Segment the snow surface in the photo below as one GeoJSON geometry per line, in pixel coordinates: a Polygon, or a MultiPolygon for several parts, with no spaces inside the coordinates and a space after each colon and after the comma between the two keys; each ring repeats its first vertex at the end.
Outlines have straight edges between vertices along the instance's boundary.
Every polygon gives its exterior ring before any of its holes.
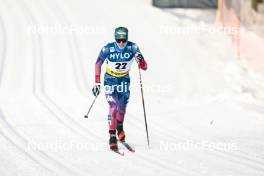
{"type": "Polygon", "coordinates": [[[175,32],[178,27],[198,26],[202,24],[208,27],[214,27],[214,11],[186,10],[162,10],[152,7],[149,1],[135,0],[131,1],[125,0],[71,0],[67,1],[59,0],[0,0],[0,13],[0,119],[0,176],[29,176],[122,175],[211,176],[264,176],[264,132],[263,75],[259,75],[241,66],[234,56],[232,46],[228,37],[221,33],[214,33],[203,31],[180,35],[175,32]],[[83,118],[93,99],[91,92],[94,79],[94,63],[102,46],[113,39],[113,28],[125,24],[130,30],[130,40],[137,42],[150,66],[148,72],[142,72],[150,139],[150,149],[147,146],[137,69],[134,65],[131,74],[133,87],[125,121],[125,128],[128,142],[136,149],[136,153],[130,153],[120,146],[121,150],[125,152],[125,158],[108,151],[107,102],[102,94],[96,102],[88,119],[83,118]],[[73,24],[79,26],[88,26],[88,33],[77,32],[70,34],[61,32],[35,33],[31,31],[32,27],[63,26],[68,27],[73,24]]]}

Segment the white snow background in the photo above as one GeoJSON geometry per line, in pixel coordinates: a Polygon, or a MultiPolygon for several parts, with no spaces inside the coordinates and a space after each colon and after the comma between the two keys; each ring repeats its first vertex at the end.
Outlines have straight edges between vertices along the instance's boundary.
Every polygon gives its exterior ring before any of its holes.
{"type": "Polygon", "coordinates": [[[222,33],[204,31],[181,34],[177,33],[178,28],[198,27],[202,25],[208,28],[215,28],[215,12],[211,10],[184,10],[180,9],[162,10],[152,7],[149,0],[95,0],[34,0],[0,0],[0,176],[92,176],[99,175],[132,176],[136,175],[189,176],[264,176],[264,131],[263,76],[241,66],[235,56],[230,39],[222,33]],[[88,119],[83,118],[94,98],[91,92],[94,81],[94,65],[101,48],[108,42],[113,41],[113,29],[118,26],[127,26],[130,30],[129,39],[138,44],[150,68],[142,73],[150,140],[150,149],[147,145],[140,91],[138,71],[135,63],[131,71],[131,95],[125,119],[127,142],[137,149],[135,153],[130,153],[120,145],[120,150],[125,152],[124,158],[108,150],[108,128],[107,121],[108,105],[103,94],[97,99],[88,119]]]}

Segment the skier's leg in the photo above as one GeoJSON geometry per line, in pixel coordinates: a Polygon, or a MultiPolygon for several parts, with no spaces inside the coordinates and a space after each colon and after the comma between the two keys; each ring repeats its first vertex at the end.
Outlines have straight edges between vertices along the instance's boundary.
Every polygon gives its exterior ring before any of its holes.
{"type": "Polygon", "coordinates": [[[118,92],[118,97],[116,105],[117,105],[117,111],[116,116],[117,120],[122,122],[124,121],[124,117],[126,112],[126,108],[129,100],[130,94],[129,85],[130,87],[130,80],[127,78],[125,78],[123,79],[125,83],[122,84],[127,86],[127,88],[123,88],[123,92],[118,92]]]}
{"type": "MultiPolygon", "coordinates": [[[[109,141],[110,149],[115,150],[119,149],[118,148],[117,143],[116,133],[117,123],[116,117],[117,109],[117,93],[113,90],[109,89],[111,90],[105,91],[106,98],[109,105],[108,123],[109,125],[109,134],[110,136],[109,141]]],[[[104,86],[105,84],[105,89],[107,90],[106,88],[107,86],[110,87],[114,85],[115,85],[115,79],[105,79],[104,86]]]]}
{"type": "Polygon", "coordinates": [[[109,104],[109,111],[108,118],[109,130],[116,130],[117,126],[117,121],[116,117],[117,113],[117,108],[116,104],[112,102],[108,102],[109,104]]]}
{"type": "MultiPolygon", "coordinates": [[[[130,94],[129,89],[127,90],[129,91],[123,92],[122,93],[120,99],[118,101],[117,106],[118,104],[117,109],[116,115],[117,123],[117,132],[118,138],[121,142],[125,142],[125,133],[123,128],[123,124],[126,111],[126,109],[128,102],[130,94]]],[[[129,82],[127,84],[129,87],[129,82]]]]}
{"type": "Polygon", "coordinates": [[[109,113],[108,117],[109,131],[110,138],[109,139],[109,143],[110,149],[115,150],[119,149],[118,148],[116,135],[117,123],[116,117],[117,109],[116,109],[117,107],[115,103],[111,102],[109,102],[109,113]]]}

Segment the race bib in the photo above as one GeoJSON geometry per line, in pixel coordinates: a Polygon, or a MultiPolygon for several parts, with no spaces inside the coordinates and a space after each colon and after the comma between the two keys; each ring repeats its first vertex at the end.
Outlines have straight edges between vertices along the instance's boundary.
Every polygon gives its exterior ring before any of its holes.
{"type": "Polygon", "coordinates": [[[129,60],[131,61],[116,62],[112,62],[108,60],[107,59],[106,66],[106,72],[111,75],[114,76],[120,77],[123,76],[127,75],[132,65],[133,61],[133,59],[129,60]]]}

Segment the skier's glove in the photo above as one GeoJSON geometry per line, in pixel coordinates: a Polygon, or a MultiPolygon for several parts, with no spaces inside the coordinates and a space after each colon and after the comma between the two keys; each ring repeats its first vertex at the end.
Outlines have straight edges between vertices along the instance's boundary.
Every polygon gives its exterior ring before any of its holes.
{"type": "Polygon", "coordinates": [[[101,88],[99,83],[96,83],[93,88],[92,91],[94,96],[98,96],[100,94],[101,88]]]}
{"type": "Polygon", "coordinates": [[[138,52],[137,54],[136,52],[135,58],[138,64],[138,67],[143,70],[147,70],[147,64],[145,60],[144,59],[143,55],[142,54],[138,52]]]}
{"type": "Polygon", "coordinates": [[[143,70],[147,70],[147,62],[146,64],[145,60],[143,60],[138,63],[139,68],[143,70]]]}

